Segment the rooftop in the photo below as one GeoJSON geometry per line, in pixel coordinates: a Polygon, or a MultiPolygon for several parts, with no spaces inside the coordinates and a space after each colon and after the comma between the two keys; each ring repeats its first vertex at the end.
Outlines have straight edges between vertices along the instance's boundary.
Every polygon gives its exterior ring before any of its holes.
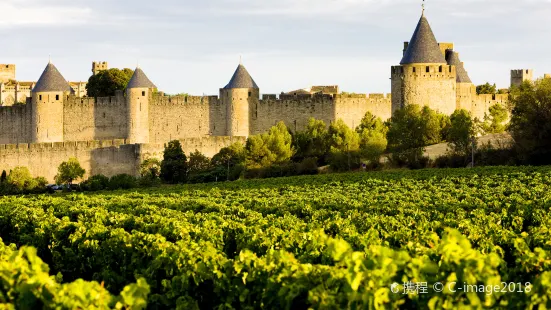
{"type": "Polygon", "coordinates": [[[48,63],[48,64],[36,84],[32,91],[35,92],[73,92],[73,91],[69,84],[57,69],[52,63],[48,63]]]}
{"type": "Polygon", "coordinates": [[[242,64],[239,64],[230,81],[224,88],[225,89],[244,88],[252,88],[257,89],[259,88],[246,69],[242,64]]]}
{"type": "Polygon", "coordinates": [[[427,19],[423,14],[420,19],[413,35],[409,43],[406,51],[400,63],[400,64],[429,63],[445,64],[446,61],[441,51],[433,32],[427,19]]]}

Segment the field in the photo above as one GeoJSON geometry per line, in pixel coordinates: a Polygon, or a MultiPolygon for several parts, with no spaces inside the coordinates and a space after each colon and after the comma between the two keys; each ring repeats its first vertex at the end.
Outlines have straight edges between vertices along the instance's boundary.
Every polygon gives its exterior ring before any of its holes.
{"type": "Polygon", "coordinates": [[[474,308],[551,308],[551,167],[499,168],[404,171],[325,175],[163,188],[91,194],[72,194],[0,198],[0,235],[5,245],[0,250],[0,301],[20,309],[47,307],[142,307],[146,297],[148,309],[185,308],[251,309],[255,308],[290,309],[322,308],[327,309],[391,309],[395,308],[454,309],[463,306],[474,308]],[[35,252],[49,268],[36,257],[35,252]]]}

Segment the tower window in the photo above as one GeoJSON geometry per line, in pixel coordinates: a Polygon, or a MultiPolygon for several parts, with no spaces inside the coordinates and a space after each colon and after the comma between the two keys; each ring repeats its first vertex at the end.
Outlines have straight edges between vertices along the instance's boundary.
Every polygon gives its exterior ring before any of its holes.
{"type": "Polygon", "coordinates": [[[452,66],[449,66],[449,71],[451,74],[452,70],[452,66]]]}
{"type": "Polygon", "coordinates": [[[442,73],[443,72],[443,68],[441,65],[439,68],[439,72],[442,73]]]}
{"type": "Polygon", "coordinates": [[[416,71],[416,68],[414,66],[413,68],[413,73],[417,72],[416,71]]]}
{"type": "Polygon", "coordinates": [[[42,95],[39,95],[39,100],[42,100],[42,95]]]}
{"type": "Polygon", "coordinates": [[[59,95],[56,95],[56,101],[60,100],[59,99],[59,95]]]}
{"type": "Polygon", "coordinates": [[[430,72],[430,68],[428,65],[426,68],[426,72],[429,73],[430,72]]]}
{"type": "Polygon", "coordinates": [[[251,92],[248,92],[248,97],[251,97],[251,92]]]}
{"type": "Polygon", "coordinates": [[[142,96],[145,96],[145,93],[147,92],[143,91],[142,92],[142,96]]]}

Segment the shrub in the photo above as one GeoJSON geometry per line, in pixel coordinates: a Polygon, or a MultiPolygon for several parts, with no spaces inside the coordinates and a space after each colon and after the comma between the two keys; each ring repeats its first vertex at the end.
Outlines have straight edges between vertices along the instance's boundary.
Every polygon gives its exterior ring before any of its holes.
{"type": "Polygon", "coordinates": [[[99,174],[100,175],[96,175],[92,176],[87,180],[81,183],[81,187],[83,190],[90,191],[97,191],[107,189],[109,186],[109,178],[103,175],[99,174]]]}
{"type": "Polygon", "coordinates": [[[137,187],[137,183],[136,178],[130,175],[126,174],[121,174],[113,176],[109,181],[109,185],[108,188],[112,190],[121,189],[128,189],[137,187]]]}

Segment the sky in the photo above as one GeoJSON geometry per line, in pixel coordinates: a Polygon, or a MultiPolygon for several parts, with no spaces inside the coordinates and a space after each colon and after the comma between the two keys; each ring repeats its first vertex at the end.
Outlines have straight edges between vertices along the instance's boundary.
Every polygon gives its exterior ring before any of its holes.
{"type": "MultiPolygon", "coordinates": [[[[316,85],[339,85],[342,91],[361,93],[390,93],[390,66],[400,63],[404,41],[409,41],[421,14],[421,0],[140,0],[0,0],[0,64],[17,64],[17,80],[36,81],[50,58],[68,81],[87,81],[91,73],[92,61],[107,61],[110,67],[133,68],[139,65],[160,90],[170,93],[189,93],[195,95],[217,95],[220,88],[227,84],[241,59],[264,94],[278,93],[316,85]]],[[[496,83],[499,88],[509,87],[510,69],[534,69],[536,77],[551,71],[551,46],[549,20],[551,13],[551,0],[427,0],[425,13],[439,42],[453,42],[474,84],[496,83]]]]}

